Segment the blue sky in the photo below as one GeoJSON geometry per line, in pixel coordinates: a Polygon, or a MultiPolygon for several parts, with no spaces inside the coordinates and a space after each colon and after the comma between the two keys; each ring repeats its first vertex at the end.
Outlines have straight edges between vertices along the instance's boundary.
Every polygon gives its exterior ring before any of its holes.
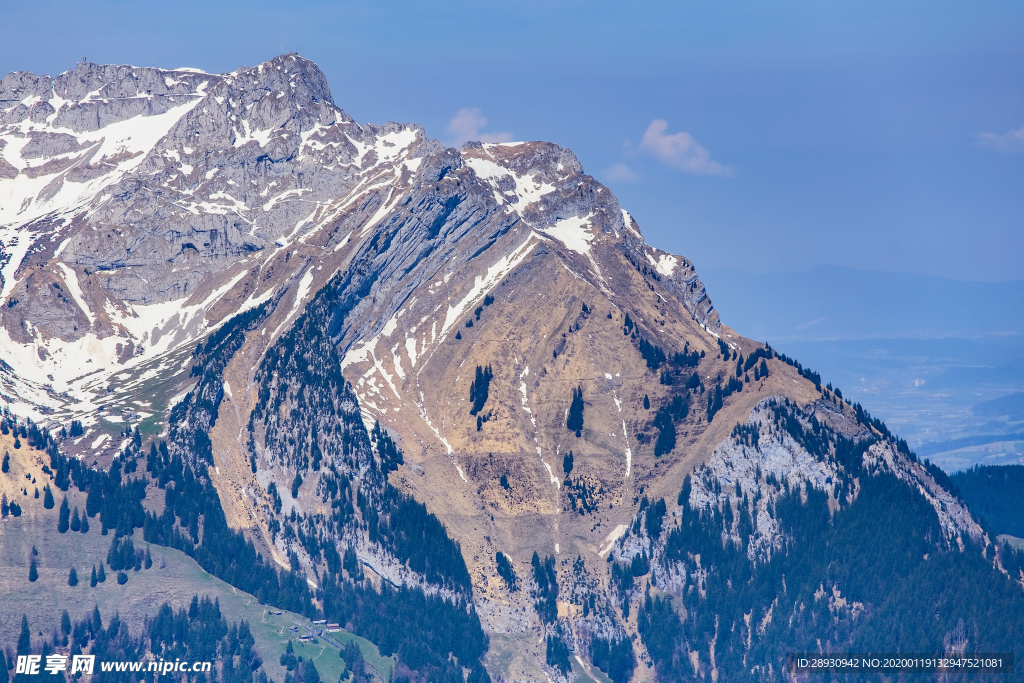
{"type": "Polygon", "coordinates": [[[318,63],[329,79],[337,103],[360,122],[409,121],[422,124],[430,135],[452,143],[466,136],[550,140],[574,149],[587,171],[613,188],[652,244],[691,257],[699,267],[731,266],[758,272],[786,272],[827,265],[997,281],[1024,277],[1024,4],[989,2],[558,2],[302,2],[44,2],[0,4],[0,20],[7,28],[0,46],[0,73],[17,70],[56,74],[81,60],[228,71],[293,50],[318,63]]]}

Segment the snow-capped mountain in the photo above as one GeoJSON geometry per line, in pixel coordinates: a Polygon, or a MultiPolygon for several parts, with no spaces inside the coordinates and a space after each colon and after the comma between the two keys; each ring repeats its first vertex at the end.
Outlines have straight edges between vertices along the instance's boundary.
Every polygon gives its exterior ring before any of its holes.
{"type": "MultiPolygon", "coordinates": [[[[583,663],[593,638],[624,639],[640,626],[607,579],[607,562],[641,553],[662,568],[649,584],[669,594],[688,589],[685,563],[673,564],[656,538],[644,537],[633,518],[651,501],[665,499],[677,517],[694,505],[740,505],[721,486],[755,492],[752,562],[781,547],[783,534],[770,511],[783,493],[765,475],[847,496],[845,466],[780,433],[767,416],[772,400],[801,405],[798,424],[854,440],[879,440],[861,459],[919,489],[940,517],[945,538],[984,535],[963,505],[924,467],[801,368],[722,324],[691,261],[647,245],[635,220],[568,150],[547,142],[473,143],[451,150],[410,124],[359,125],[335,105],[323,73],[298,55],[287,55],[227,74],[86,64],[53,78],[13,72],[0,83],[0,402],[56,432],[76,421],[83,429],[61,442],[66,451],[107,466],[139,425],[145,434],[170,436],[171,452],[209,471],[228,520],[283,564],[298,556],[310,576],[319,576],[319,560],[277,530],[290,513],[311,521],[331,514],[339,474],[367,477],[369,446],[353,446],[353,433],[373,435],[376,457],[384,464],[392,442],[402,451],[401,465],[381,466],[391,484],[425,504],[460,544],[481,622],[519,670],[556,675],[543,655],[516,646],[556,635],[583,663]],[[536,590],[515,590],[498,574],[497,553],[509,557],[519,577],[530,577],[533,553],[558,559],[557,623],[540,615],[536,590]],[[210,446],[209,461],[174,434],[189,420],[210,446]],[[764,449],[743,445],[751,430],[763,432],[764,449]],[[682,481],[701,471],[684,505],[682,481]],[[203,362],[220,353],[216,372],[203,362]]],[[[325,536],[353,547],[372,575],[398,585],[431,583],[375,540],[359,522],[325,536]]]]}

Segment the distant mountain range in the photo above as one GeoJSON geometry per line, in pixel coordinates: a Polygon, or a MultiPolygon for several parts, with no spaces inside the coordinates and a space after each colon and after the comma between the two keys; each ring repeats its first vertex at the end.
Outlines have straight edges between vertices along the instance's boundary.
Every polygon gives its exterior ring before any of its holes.
{"type": "Polygon", "coordinates": [[[979,416],[988,417],[997,417],[1006,416],[1013,420],[1020,420],[1024,419],[1024,392],[1019,392],[999,398],[983,402],[974,407],[973,412],[979,416]]]}

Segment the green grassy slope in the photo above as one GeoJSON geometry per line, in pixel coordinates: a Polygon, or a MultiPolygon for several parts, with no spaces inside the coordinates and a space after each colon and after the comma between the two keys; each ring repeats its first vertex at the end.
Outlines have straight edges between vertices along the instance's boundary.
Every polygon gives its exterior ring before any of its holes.
{"type": "MultiPolygon", "coordinates": [[[[205,572],[192,558],[176,550],[144,543],[139,530],[133,538],[138,549],[149,547],[153,558],[153,568],[127,572],[129,579],[124,586],[117,584],[115,572],[107,571],[107,582],[89,588],[90,569],[105,561],[113,535],[101,536],[99,521],[90,520],[90,533],[57,533],[58,509],[44,510],[40,500],[29,498],[20,501],[26,510],[20,518],[9,517],[0,522],[0,595],[5,607],[0,612],[0,633],[6,634],[2,645],[14,646],[23,613],[28,615],[33,637],[50,636],[60,623],[61,611],[66,609],[75,621],[98,605],[105,623],[116,612],[135,634],[142,630],[146,615],[154,615],[165,601],[175,609],[187,608],[193,594],[217,599],[228,622],[247,620],[264,663],[264,670],[277,681],[284,680],[285,669],[278,664],[289,638],[293,640],[296,654],[315,661],[323,681],[338,681],[344,668],[337,649],[318,638],[318,643],[298,643],[298,639],[312,624],[305,618],[287,611],[274,616],[273,609],[205,572]],[[38,581],[30,582],[28,576],[33,545],[37,548],[38,581]],[[75,588],[68,585],[70,567],[75,566],[80,582],[75,588]],[[299,632],[288,631],[299,624],[299,632]]],[[[387,681],[394,666],[392,658],[382,657],[373,643],[346,632],[328,634],[343,645],[354,638],[368,663],[387,681]]],[[[84,496],[73,490],[68,503],[84,508],[84,496]]]]}

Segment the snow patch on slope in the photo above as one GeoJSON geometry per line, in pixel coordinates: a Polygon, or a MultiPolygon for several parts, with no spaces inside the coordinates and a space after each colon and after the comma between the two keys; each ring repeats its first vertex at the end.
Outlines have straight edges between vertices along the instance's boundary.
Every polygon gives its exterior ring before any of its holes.
{"type": "Polygon", "coordinates": [[[584,217],[572,217],[557,221],[554,226],[543,229],[542,232],[560,241],[568,248],[583,255],[590,255],[590,244],[595,235],[589,230],[592,214],[584,217]]]}
{"type": "MultiPolygon", "coordinates": [[[[517,174],[493,160],[472,156],[465,156],[465,160],[478,176],[492,186],[500,203],[508,205],[517,213],[522,216],[526,208],[540,200],[541,198],[555,190],[554,185],[537,180],[537,175],[531,178],[517,174]],[[499,183],[506,184],[509,178],[513,184],[512,190],[499,190],[499,183]],[[513,203],[508,195],[513,195],[517,200],[513,203]]],[[[485,151],[491,145],[484,145],[485,151]]]]}
{"type": "MultiPolygon", "coordinates": [[[[113,170],[96,179],[82,183],[67,181],[52,198],[36,201],[36,197],[59,173],[46,174],[31,178],[23,173],[9,179],[0,179],[0,225],[23,224],[50,212],[69,209],[96,196],[103,187],[138,167],[144,157],[184,115],[191,111],[204,98],[196,96],[191,101],[171,108],[160,114],[149,116],[138,116],[110,124],[96,131],[78,133],[68,128],[47,127],[46,132],[71,135],[81,144],[95,147],[84,152],[81,163],[87,163],[89,159],[119,155],[128,157],[117,163],[113,170]],[[98,143],[93,141],[102,135],[98,143]]],[[[19,140],[15,135],[24,135],[37,126],[28,119],[1,136],[6,140],[19,140]]],[[[22,171],[32,166],[18,157],[12,160],[13,154],[6,154],[7,161],[22,171]]],[[[8,142],[12,153],[15,146],[8,142]]]]}
{"type": "Polygon", "coordinates": [[[488,269],[484,275],[476,277],[472,288],[462,299],[454,305],[449,304],[444,323],[440,332],[442,339],[471,307],[478,300],[495,286],[522,262],[533,249],[536,243],[529,238],[511,253],[504,256],[488,269]]]}
{"type": "MultiPolygon", "coordinates": [[[[104,309],[111,322],[121,329],[121,334],[101,338],[91,332],[73,341],[36,336],[36,341],[24,344],[13,340],[5,328],[0,328],[0,356],[19,371],[15,382],[18,401],[10,403],[19,412],[41,420],[40,406],[60,414],[69,410],[72,415],[92,414],[105,399],[105,387],[114,375],[156,362],[169,353],[214,331],[231,317],[211,326],[205,319],[206,313],[247,274],[243,270],[197,304],[187,305],[188,298],[148,305],[127,305],[122,310],[106,301],[104,309]],[[125,360],[121,350],[130,343],[136,346],[136,354],[125,360]],[[45,359],[41,358],[40,350],[45,350],[45,359]]],[[[262,302],[250,298],[237,311],[243,312],[262,302]]]]}

